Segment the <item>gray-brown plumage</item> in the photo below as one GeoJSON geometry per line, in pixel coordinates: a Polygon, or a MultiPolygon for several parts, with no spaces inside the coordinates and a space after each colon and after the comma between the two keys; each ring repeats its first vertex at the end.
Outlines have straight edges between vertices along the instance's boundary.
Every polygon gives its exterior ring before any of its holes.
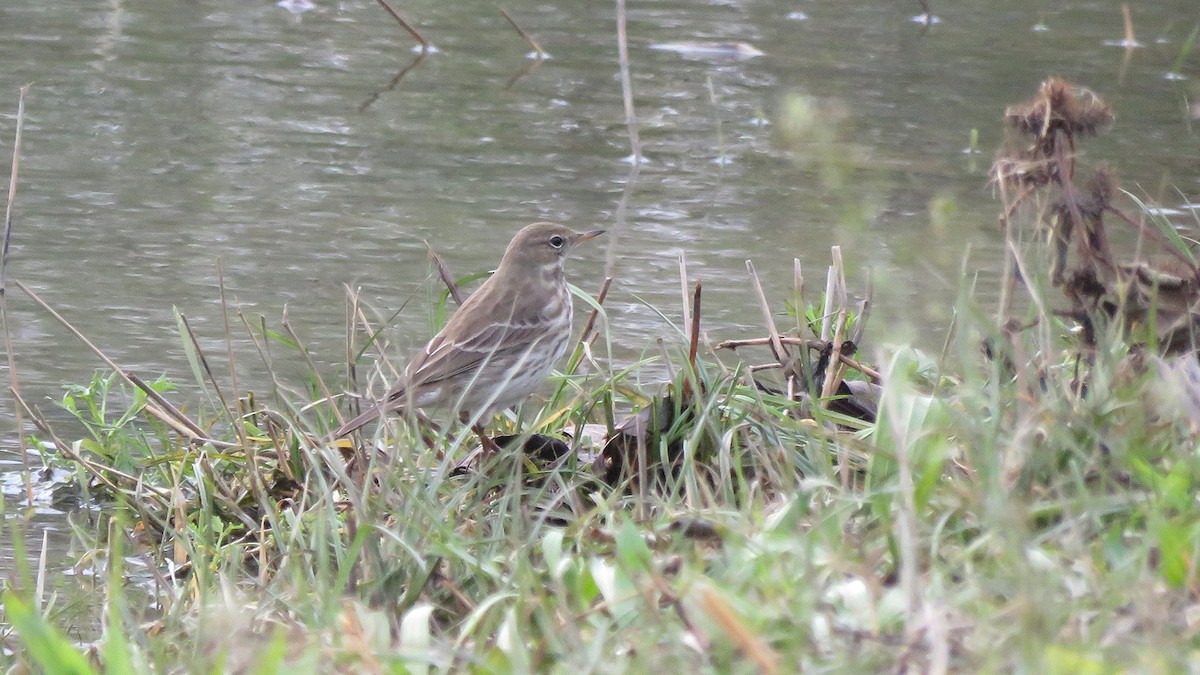
{"type": "Polygon", "coordinates": [[[563,268],[566,256],[573,246],[603,233],[602,229],[581,233],[553,223],[535,223],[520,230],[510,242],[495,273],[467,299],[437,335],[409,363],[400,381],[390,390],[384,400],[341,426],[334,435],[341,438],[384,414],[403,409],[431,407],[446,408],[476,416],[483,423],[493,413],[520,403],[544,381],[567,348],[572,328],[572,306],[563,268]]]}

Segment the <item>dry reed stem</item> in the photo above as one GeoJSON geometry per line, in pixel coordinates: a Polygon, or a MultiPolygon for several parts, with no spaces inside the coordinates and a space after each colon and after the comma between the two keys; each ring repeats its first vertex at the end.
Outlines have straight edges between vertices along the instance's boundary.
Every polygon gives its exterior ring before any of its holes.
{"type": "MultiPolygon", "coordinates": [[[[832,354],[825,371],[825,377],[821,387],[819,404],[823,409],[828,407],[829,399],[836,392],[843,373],[843,366],[840,359],[842,347],[845,337],[845,327],[848,320],[848,301],[844,271],[844,265],[840,246],[832,246],[831,251],[832,262],[827,277],[826,293],[826,310],[830,312],[836,307],[837,317],[831,339],[832,354]],[[832,298],[836,304],[829,303],[832,298]]],[[[822,338],[826,337],[826,324],[830,317],[827,313],[823,318],[822,338]]]]}
{"type": "Polygon", "coordinates": [[[1196,264],[1186,253],[1174,246],[1169,245],[1159,232],[1146,226],[1144,222],[1136,221],[1119,208],[1110,205],[1106,208],[1107,212],[1112,213],[1138,231],[1139,237],[1146,237],[1161,245],[1165,252],[1177,258],[1190,269],[1194,268],[1196,264]]]}
{"type": "Polygon", "coordinates": [[[829,342],[832,338],[831,333],[831,325],[833,313],[834,301],[834,294],[832,290],[835,284],[836,273],[832,264],[827,270],[824,303],[822,308],[820,332],[818,337],[823,341],[829,342]]]}
{"type": "Polygon", "coordinates": [[[864,296],[859,305],[858,312],[855,322],[855,328],[851,338],[856,347],[861,344],[866,328],[870,314],[873,301],[873,276],[868,272],[866,282],[866,288],[864,296]]]}
{"type": "Polygon", "coordinates": [[[747,260],[746,266],[752,282],[753,289],[758,299],[764,322],[768,330],[769,344],[773,354],[782,367],[788,372],[788,377],[793,377],[795,359],[785,347],[776,326],[772,313],[760,280],[751,261],[747,260]]]}
{"type": "Polygon", "coordinates": [[[177,565],[181,565],[187,562],[186,550],[183,544],[183,537],[178,534],[187,531],[187,521],[185,509],[186,503],[179,483],[177,482],[172,496],[171,525],[176,534],[173,538],[173,554],[172,561],[177,565]]]}
{"type": "MultiPolygon", "coordinates": [[[[182,436],[188,439],[189,445],[196,446],[208,444],[219,450],[233,449],[240,446],[235,443],[217,440],[197,431],[181,421],[182,413],[171,404],[166,404],[166,411],[155,406],[145,405],[142,410],[147,414],[159,420],[173,429],[182,436]]],[[[149,386],[137,376],[130,373],[130,377],[144,392],[149,386]]]]}
{"type": "Polygon", "coordinates": [[[793,258],[793,300],[796,317],[798,336],[804,328],[804,277],[802,271],[802,266],[799,258],[793,258]]]}
{"type": "MultiPolygon", "coordinates": [[[[218,285],[225,336],[226,353],[232,390],[236,397],[241,390],[237,379],[236,364],[233,349],[233,342],[228,302],[224,277],[224,269],[221,259],[217,258],[218,285]]],[[[240,399],[235,399],[234,403],[239,409],[231,411],[225,406],[226,413],[234,415],[230,420],[239,440],[250,454],[250,459],[255,470],[252,475],[257,476],[257,463],[244,426],[240,421],[244,411],[240,411],[240,399]]]]}
{"type": "MultiPolygon", "coordinates": [[[[140,485],[142,480],[114,468],[93,462],[76,453],[71,445],[61,440],[53,431],[49,424],[34,411],[19,393],[11,392],[19,406],[41,432],[50,438],[57,451],[61,452],[66,458],[78,464],[96,480],[107,487],[115,493],[120,493],[122,488],[108,478],[108,474],[114,475],[132,485],[140,485]]],[[[165,495],[158,494],[159,488],[147,487],[155,498],[166,499],[165,495]]],[[[166,501],[161,504],[165,507],[166,501]]]]}
{"type": "Polygon", "coordinates": [[[642,160],[641,145],[634,112],[627,39],[625,0],[616,0],[617,37],[620,77],[626,122],[632,150],[631,158],[634,165],[640,165],[642,160]]]}
{"type": "Polygon", "coordinates": [[[722,630],[745,656],[755,664],[760,672],[772,675],[779,672],[779,657],[770,646],[749,630],[730,605],[710,587],[704,587],[700,590],[699,603],[701,608],[722,630]]]}
{"type": "MultiPolygon", "coordinates": [[[[593,337],[592,332],[600,313],[599,308],[593,308],[585,324],[581,334],[580,343],[589,342],[593,337]]],[[[596,298],[597,305],[603,306],[613,281],[613,277],[606,277],[596,298]]]]}
{"type": "Polygon", "coordinates": [[[315,380],[318,388],[325,400],[333,400],[332,392],[329,388],[312,358],[310,350],[306,348],[305,344],[289,322],[287,307],[285,304],[281,320],[281,324],[289,338],[295,343],[311,375],[315,380]]]}
{"type": "MultiPolygon", "coordinates": [[[[15,202],[18,180],[24,117],[25,101],[30,85],[26,84],[19,89],[13,151],[7,197],[2,251],[0,251],[0,320],[4,327],[4,339],[9,376],[9,387],[16,397],[20,394],[20,384],[15,362],[15,355],[7,311],[7,267],[13,230],[14,217],[13,213],[15,202]]],[[[32,474],[28,449],[23,431],[24,422],[20,406],[15,409],[15,428],[18,438],[18,450],[22,458],[23,476],[28,507],[33,507],[32,474]]]]}
{"type": "Polygon", "coordinates": [[[689,282],[687,270],[686,253],[681,252],[678,259],[679,268],[680,288],[682,302],[683,320],[683,325],[687,326],[691,324],[689,301],[689,282]]]}
{"type": "Polygon", "coordinates": [[[513,18],[505,8],[501,7],[499,11],[502,15],[526,42],[534,49],[537,59],[542,60],[550,58],[550,54],[544,50],[533,36],[523,29],[513,18]]]}
{"type": "MultiPolygon", "coordinates": [[[[357,335],[356,326],[356,318],[360,312],[359,304],[361,292],[361,287],[352,288],[347,284],[343,285],[350,301],[347,307],[346,322],[346,348],[347,384],[351,391],[357,390],[357,364],[355,356],[357,351],[355,347],[357,335]]],[[[334,413],[338,426],[344,425],[345,420],[338,405],[331,401],[334,413]]],[[[354,416],[362,413],[356,397],[351,402],[351,411],[354,416]]]]}
{"type": "MultiPolygon", "coordinates": [[[[128,384],[141,390],[152,400],[159,405],[166,403],[165,399],[157,392],[140,380],[132,377],[130,373],[118,365],[60,314],[34,292],[19,281],[13,281],[15,285],[77,338],[104,362],[111,369],[128,384]]],[[[173,406],[167,404],[167,407],[179,421],[193,429],[200,436],[204,436],[203,430],[189,419],[184,416],[173,406]]]]}
{"type": "Polygon", "coordinates": [[[839,310],[832,345],[831,357],[827,366],[821,393],[822,407],[828,407],[828,399],[835,394],[841,381],[844,367],[841,360],[845,327],[848,317],[848,312],[844,307],[839,310]]]}
{"type": "MultiPolygon", "coordinates": [[[[727,349],[735,350],[740,347],[747,346],[769,346],[772,342],[771,337],[761,338],[735,339],[722,341],[713,347],[714,350],[727,349]]],[[[882,383],[882,376],[880,372],[859,362],[855,359],[842,354],[839,358],[840,362],[846,366],[861,372],[877,384],[882,383]]],[[[780,342],[785,345],[798,346],[811,350],[823,350],[829,343],[818,340],[780,336],[780,342]]],[[[781,364],[776,363],[761,368],[782,368],[781,364]]]]}
{"type": "Polygon", "coordinates": [[[199,343],[198,338],[191,326],[186,316],[181,313],[179,317],[184,330],[195,352],[200,365],[214,392],[221,404],[223,410],[228,413],[230,406],[222,388],[217,380],[205,354],[199,343]]]}
{"type": "Polygon", "coordinates": [[[2,253],[0,251],[0,295],[5,292],[6,287],[8,256],[12,237],[14,218],[13,212],[18,181],[21,145],[24,121],[25,98],[31,85],[26,84],[19,89],[18,104],[14,142],[5,215],[5,224],[2,253]]]}
{"type": "MultiPolygon", "coordinates": [[[[222,442],[206,438],[204,431],[201,427],[190,419],[164,397],[152,388],[134,373],[128,373],[128,377],[133,384],[144,392],[174,419],[181,425],[185,427],[199,440],[214,443],[217,447],[221,447],[222,442]]],[[[223,443],[228,447],[236,447],[230,443],[223,443]]],[[[163,411],[154,411],[160,414],[163,411]]]]}
{"type": "Polygon", "coordinates": [[[689,334],[689,346],[688,361],[694,373],[696,364],[700,332],[701,300],[701,296],[702,282],[698,279],[695,284],[692,304],[691,317],[691,324],[689,334]]]}
{"type": "Polygon", "coordinates": [[[427,52],[431,46],[428,40],[409,22],[405,19],[385,0],[376,0],[399,24],[403,28],[422,46],[422,53],[427,52]]]}
{"type": "MultiPolygon", "coordinates": [[[[844,306],[839,311],[833,346],[833,356],[826,366],[825,379],[821,397],[818,403],[821,407],[827,409],[831,400],[841,382],[844,368],[840,362],[842,341],[847,317],[847,311],[844,306]]],[[[839,470],[840,478],[843,489],[849,488],[850,483],[850,459],[848,449],[844,444],[838,443],[839,470]]]]}
{"type": "Polygon", "coordinates": [[[47,564],[48,540],[48,535],[51,528],[44,528],[43,534],[42,546],[39,555],[39,560],[37,573],[35,581],[35,588],[33,602],[34,607],[40,612],[43,608],[47,564]]]}
{"type": "MultiPolygon", "coordinates": [[[[804,309],[806,305],[804,298],[805,282],[799,258],[793,258],[793,299],[797,325],[797,336],[801,335],[806,326],[805,313],[804,309]]],[[[808,373],[808,352],[802,349],[800,357],[795,361],[797,376],[805,390],[809,390],[811,386],[808,373]]],[[[794,389],[794,384],[789,378],[788,396],[789,400],[795,400],[797,395],[794,389]]],[[[812,333],[811,327],[808,327],[808,333],[812,333]]]]}
{"type": "Polygon", "coordinates": [[[649,517],[649,488],[648,465],[648,454],[645,423],[645,418],[641,415],[634,415],[636,447],[638,486],[638,519],[644,523],[649,517]]]}
{"type": "Polygon", "coordinates": [[[439,277],[448,290],[457,305],[461,306],[464,301],[461,291],[448,267],[440,255],[425,241],[429,256],[431,261],[434,265],[439,277]]]}
{"type": "Polygon", "coordinates": [[[666,341],[661,337],[657,337],[655,342],[660,360],[665,370],[668,381],[674,381],[677,374],[669,351],[666,346],[666,341]]]}

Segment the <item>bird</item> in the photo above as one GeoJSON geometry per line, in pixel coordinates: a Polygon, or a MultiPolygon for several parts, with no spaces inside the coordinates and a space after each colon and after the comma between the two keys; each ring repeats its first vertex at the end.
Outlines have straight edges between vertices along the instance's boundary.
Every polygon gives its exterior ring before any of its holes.
{"type": "Polygon", "coordinates": [[[579,232],[558,224],[539,222],[524,226],[510,241],[495,272],[465,301],[444,326],[408,363],[402,376],[381,401],[335,430],[334,437],[342,438],[390,412],[423,408],[449,408],[478,421],[474,428],[487,445],[480,423],[495,413],[518,404],[540,386],[566,351],[572,330],[573,309],[564,271],[565,259],[574,246],[603,234],[602,228],[579,232]]]}

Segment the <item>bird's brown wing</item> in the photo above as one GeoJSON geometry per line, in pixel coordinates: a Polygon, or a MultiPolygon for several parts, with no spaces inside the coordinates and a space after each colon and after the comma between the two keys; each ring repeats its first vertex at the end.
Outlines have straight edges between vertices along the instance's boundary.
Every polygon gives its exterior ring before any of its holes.
{"type": "Polygon", "coordinates": [[[473,372],[489,360],[517,361],[547,332],[548,326],[544,321],[537,321],[493,323],[472,335],[460,340],[448,339],[446,330],[433,338],[424,350],[417,354],[407,367],[403,378],[388,394],[385,399],[343,425],[334,434],[335,438],[345,436],[387,413],[403,407],[408,396],[418,397],[422,388],[437,385],[456,376],[473,372]]]}
{"type": "Polygon", "coordinates": [[[433,385],[472,373],[488,362],[502,362],[517,361],[535,344],[544,337],[549,327],[545,321],[536,317],[525,320],[495,321],[485,325],[471,335],[457,337],[444,331],[431,340],[427,347],[411,361],[405,372],[404,382],[394,390],[395,396],[405,396],[406,392],[433,385]]]}

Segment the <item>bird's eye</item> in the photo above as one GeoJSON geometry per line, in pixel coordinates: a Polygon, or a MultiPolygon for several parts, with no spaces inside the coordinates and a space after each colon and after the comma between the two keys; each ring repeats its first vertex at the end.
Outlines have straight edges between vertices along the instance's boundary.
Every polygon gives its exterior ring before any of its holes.
{"type": "Polygon", "coordinates": [[[556,235],[549,240],[551,246],[556,249],[561,249],[565,243],[565,240],[562,236],[556,235]]]}

